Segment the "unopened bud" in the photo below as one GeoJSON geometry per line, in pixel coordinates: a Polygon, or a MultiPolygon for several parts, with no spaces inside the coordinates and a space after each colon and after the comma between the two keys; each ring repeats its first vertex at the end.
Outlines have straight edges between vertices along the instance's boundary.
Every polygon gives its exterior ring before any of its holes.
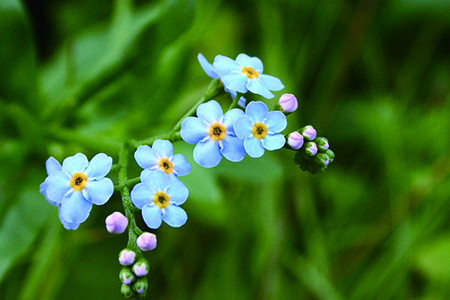
{"type": "Polygon", "coordinates": [[[136,254],[134,251],[127,249],[125,249],[121,251],[119,255],[119,260],[120,264],[125,265],[129,265],[133,264],[135,260],[136,254]]]}
{"type": "Polygon", "coordinates": [[[324,167],[328,166],[328,165],[330,161],[328,155],[327,155],[323,153],[319,153],[315,156],[314,160],[321,166],[324,167]]]}
{"type": "Polygon", "coordinates": [[[335,156],[334,152],[330,149],[327,150],[323,153],[327,154],[328,158],[329,157],[331,163],[334,159],[335,157],[335,156]]]}
{"type": "Polygon", "coordinates": [[[147,275],[149,271],[149,265],[147,260],[143,258],[142,258],[134,264],[132,268],[133,271],[135,275],[139,277],[147,275]]]}
{"type": "Polygon", "coordinates": [[[290,133],[288,137],[288,143],[291,148],[295,150],[297,150],[301,148],[304,142],[304,138],[299,132],[295,131],[291,133],[290,133]]]}
{"type": "Polygon", "coordinates": [[[122,284],[121,288],[121,292],[124,297],[126,298],[130,298],[132,297],[134,293],[130,286],[125,284],[122,284]]]}
{"type": "Polygon", "coordinates": [[[323,137],[318,137],[313,141],[316,143],[319,150],[319,151],[324,152],[329,148],[329,144],[327,139],[323,137]]]}
{"type": "Polygon", "coordinates": [[[316,137],[317,133],[315,129],[310,125],[309,125],[300,129],[299,132],[308,140],[314,140],[316,137]]]}
{"type": "Polygon", "coordinates": [[[115,234],[120,234],[124,232],[128,224],[128,220],[122,213],[118,212],[113,213],[107,217],[105,221],[108,232],[115,234]]]}
{"type": "Polygon", "coordinates": [[[130,284],[134,281],[135,277],[134,275],[129,268],[123,267],[119,274],[119,277],[122,283],[125,284],[129,285],[130,284]]]}
{"type": "Polygon", "coordinates": [[[309,156],[315,156],[318,151],[317,145],[313,142],[309,142],[305,144],[305,153],[309,156]]]}
{"type": "Polygon", "coordinates": [[[143,251],[149,251],[155,249],[157,245],[157,242],[156,235],[148,232],[143,232],[137,239],[137,244],[139,248],[143,251]]]}
{"type": "Polygon", "coordinates": [[[298,102],[296,98],[293,94],[283,94],[280,98],[279,100],[279,104],[282,109],[282,111],[289,113],[291,113],[295,111],[298,107],[298,102]]]}
{"type": "Polygon", "coordinates": [[[146,277],[141,277],[143,278],[139,278],[133,285],[133,288],[135,292],[139,294],[143,294],[148,288],[148,285],[146,277]]]}

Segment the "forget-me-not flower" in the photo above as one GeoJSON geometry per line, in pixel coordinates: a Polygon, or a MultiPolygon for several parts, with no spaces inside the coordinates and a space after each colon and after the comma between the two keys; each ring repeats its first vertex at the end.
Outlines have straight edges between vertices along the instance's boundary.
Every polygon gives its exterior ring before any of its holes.
{"type": "Polygon", "coordinates": [[[254,158],[261,157],[264,153],[264,149],[271,150],[276,150],[282,148],[285,143],[285,138],[280,132],[286,128],[287,124],[286,116],[281,111],[273,111],[269,112],[266,104],[260,101],[256,101],[248,104],[245,110],[245,116],[242,116],[237,119],[234,124],[234,129],[237,136],[244,141],[244,146],[248,155],[254,158]]]}
{"type": "Polygon", "coordinates": [[[179,205],[183,204],[188,197],[189,192],[185,185],[179,180],[176,181],[170,180],[162,170],[152,171],[145,168],[140,177],[142,182],[136,185],[132,190],[130,195],[132,203],[138,208],[142,210],[142,217],[147,226],[152,229],[157,229],[161,225],[162,221],[166,222],[170,227],[179,227],[185,224],[187,220],[187,214],[179,205]]]}
{"type": "Polygon", "coordinates": [[[151,171],[162,170],[172,179],[189,174],[192,167],[191,165],[182,154],[177,154],[173,155],[173,146],[171,142],[167,140],[161,140],[159,139],[153,142],[152,148],[146,145],[143,146],[139,146],[134,155],[135,159],[139,166],[144,169],[148,169],[151,171]]]}
{"type": "Polygon", "coordinates": [[[227,90],[231,90],[243,93],[250,92],[261,95],[269,100],[275,96],[270,91],[278,91],[284,88],[284,86],[278,78],[269,75],[263,74],[263,65],[261,60],[256,57],[251,57],[242,53],[237,56],[236,60],[233,60],[227,57],[221,55],[217,55],[214,60],[213,65],[214,69],[221,75],[221,80],[227,90]]]}
{"type": "Polygon", "coordinates": [[[78,153],[73,156],[66,158],[59,170],[57,160],[50,160],[47,164],[47,170],[50,170],[49,175],[41,187],[41,191],[46,197],[51,204],[56,205],[60,208],[60,219],[64,226],[69,229],[74,229],[79,225],[73,225],[84,222],[88,217],[93,204],[102,205],[106,203],[112,195],[114,190],[114,186],[111,180],[105,177],[109,172],[112,165],[112,158],[103,153],[96,154],[89,163],[84,154],[78,153]]]}
{"type": "Polygon", "coordinates": [[[243,111],[239,109],[232,109],[223,114],[222,108],[218,102],[212,100],[197,107],[197,117],[188,117],[182,121],[180,133],[183,140],[191,144],[197,144],[193,152],[194,159],[198,164],[206,168],[214,167],[218,165],[223,156],[230,161],[237,162],[242,160],[245,155],[245,150],[243,145],[243,141],[236,136],[233,128],[233,124],[237,118],[244,115],[243,111]]]}

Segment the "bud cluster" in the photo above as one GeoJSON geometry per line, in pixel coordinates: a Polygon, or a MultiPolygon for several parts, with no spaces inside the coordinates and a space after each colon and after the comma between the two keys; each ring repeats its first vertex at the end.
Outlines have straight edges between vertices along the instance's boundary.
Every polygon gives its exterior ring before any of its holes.
{"type": "Polygon", "coordinates": [[[288,135],[288,143],[289,147],[297,151],[294,160],[303,171],[307,171],[312,174],[325,172],[329,164],[333,161],[335,156],[333,151],[329,149],[329,144],[327,139],[323,137],[317,137],[317,132],[310,124],[288,135]]]}

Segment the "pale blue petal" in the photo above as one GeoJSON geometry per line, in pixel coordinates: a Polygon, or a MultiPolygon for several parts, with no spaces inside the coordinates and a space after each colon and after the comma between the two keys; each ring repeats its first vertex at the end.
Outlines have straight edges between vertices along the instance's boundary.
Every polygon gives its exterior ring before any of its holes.
{"type": "Polygon", "coordinates": [[[247,153],[250,157],[256,158],[261,157],[264,153],[265,150],[261,144],[261,140],[257,139],[252,136],[250,137],[246,137],[244,141],[244,146],[247,153]]]}
{"type": "Polygon", "coordinates": [[[92,203],[98,205],[102,205],[106,203],[111,197],[114,191],[114,185],[110,178],[104,178],[98,181],[88,181],[85,187],[82,192],[85,198],[92,203]]]}
{"type": "Polygon", "coordinates": [[[246,102],[247,102],[246,98],[242,97],[241,96],[238,102],[238,105],[244,108],[246,106],[246,102]]]}
{"type": "Polygon", "coordinates": [[[229,74],[222,77],[222,82],[227,90],[232,90],[244,93],[248,91],[247,87],[246,87],[248,79],[246,75],[245,75],[240,71],[236,72],[232,72],[229,74]]]}
{"type": "Polygon", "coordinates": [[[173,146],[171,142],[167,140],[162,140],[158,139],[157,141],[156,139],[152,145],[152,149],[156,151],[156,152],[160,157],[164,157],[169,158],[173,156],[173,146]]]}
{"type": "Polygon", "coordinates": [[[222,109],[220,105],[217,101],[213,100],[212,100],[202,104],[197,108],[196,114],[197,113],[198,118],[202,119],[206,121],[210,124],[221,121],[222,116],[223,118],[223,113],[222,109]]]}
{"type": "Polygon", "coordinates": [[[105,177],[109,172],[111,168],[112,164],[112,158],[109,156],[103,153],[99,153],[92,158],[85,172],[89,180],[95,179],[99,180],[105,177]]]}
{"type": "Polygon", "coordinates": [[[76,172],[83,172],[88,165],[88,161],[85,155],[81,153],[78,153],[73,156],[69,157],[67,157],[63,162],[62,167],[62,171],[63,171],[71,175],[76,172]]]}
{"type": "Polygon", "coordinates": [[[270,112],[269,112],[264,124],[267,125],[269,134],[270,133],[278,133],[282,131],[286,128],[287,124],[287,120],[285,115],[282,112],[278,111],[272,111],[270,112]]]}
{"type": "Polygon", "coordinates": [[[183,176],[187,175],[191,171],[192,167],[190,163],[186,160],[185,156],[181,154],[175,154],[172,159],[172,162],[174,166],[174,172],[176,176],[183,176]]]}
{"type": "Polygon", "coordinates": [[[198,143],[194,149],[193,155],[194,159],[197,163],[203,167],[207,168],[211,168],[217,166],[221,160],[222,156],[219,149],[219,144],[211,139],[207,139],[209,140],[203,141],[198,143]]]}
{"type": "Polygon", "coordinates": [[[50,175],[55,172],[60,171],[61,171],[61,166],[60,164],[55,158],[51,157],[46,161],[46,170],[48,175],[50,175]]]}
{"type": "Polygon", "coordinates": [[[242,66],[248,67],[252,67],[253,69],[259,73],[261,73],[263,70],[263,66],[262,62],[259,58],[255,57],[251,57],[243,53],[242,53],[238,55],[236,59],[236,62],[242,66]]]}
{"type": "Polygon", "coordinates": [[[61,210],[61,205],[58,205],[58,212],[59,218],[65,229],[71,230],[75,230],[79,227],[80,223],[70,223],[65,220],[62,215],[61,210]]]}
{"type": "Polygon", "coordinates": [[[67,222],[72,223],[82,223],[88,218],[90,211],[92,207],[92,203],[86,200],[81,192],[77,191],[72,191],[66,195],[63,200],[61,206],[61,212],[63,217],[67,222]]]}
{"type": "Polygon", "coordinates": [[[258,77],[264,85],[266,87],[270,90],[277,91],[283,90],[284,86],[281,81],[281,80],[273,76],[264,74],[260,74],[260,76],[258,77]]]}
{"type": "Polygon", "coordinates": [[[144,205],[152,203],[153,201],[154,192],[146,185],[144,183],[140,183],[136,185],[135,185],[132,190],[130,194],[131,200],[134,205],[135,206],[140,209],[142,209],[144,205]]]}
{"type": "Polygon", "coordinates": [[[248,117],[254,121],[254,123],[259,122],[263,123],[266,118],[267,118],[268,112],[269,111],[267,106],[264,102],[258,101],[253,101],[255,102],[251,102],[247,105],[245,113],[248,117]]]}
{"type": "Polygon", "coordinates": [[[213,65],[208,62],[204,56],[200,53],[199,53],[197,58],[202,68],[206,73],[209,77],[214,78],[220,78],[220,77],[217,71],[213,66],[213,65]]]}
{"type": "Polygon", "coordinates": [[[155,150],[146,145],[143,145],[138,147],[134,154],[135,159],[137,163],[140,167],[144,169],[148,169],[156,167],[159,167],[159,158],[156,153],[155,150]]]}
{"type": "Polygon", "coordinates": [[[228,74],[232,71],[239,71],[242,69],[241,68],[235,61],[230,58],[221,55],[217,55],[214,60],[213,65],[213,66],[218,72],[220,76],[223,76],[228,74]]]}
{"type": "Polygon", "coordinates": [[[284,146],[286,139],[285,141],[285,137],[281,134],[277,133],[275,134],[267,134],[265,138],[261,140],[262,146],[266,149],[271,151],[280,149],[284,146]]]}
{"type": "Polygon", "coordinates": [[[166,191],[169,186],[170,182],[168,176],[161,170],[152,171],[148,169],[147,169],[143,171],[142,170],[140,178],[142,182],[148,186],[153,192],[164,191],[162,192],[166,191]]]}
{"type": "Polygon", "coordinates": [[[46,195],[52,202],[61,203],[65,195],[71,189],[70,182],[71,178],[66,172],[58,171],[53,173],[45,180],[46,184],[46,195]]]}
{"type": "Polygon", "coordinates": [[[253,78],[255,79],[250,79],[247,84],[246,87],[250,91],[255,94],[258,94],[268,99],[270,99],[274,97],[274,96],[270,91],[262,82],[259,78],[253,78]]]}
{"type": "Polygon", "coordinates": [[[175,181],[171,181],[171,184],[167,191],[167,193],[170,197],[170,203],[174,203],[178,205],[180,205],[184,203],[187,199],[189,194],[189,191],[185,185],[181,181],[177,181],[173,180],[175,181]]]}
{"type": "Polygon", "coordinates": [[[177,228],[185,224],[187,220],[187,215],[185,211],[181,208],[175,204],[171,204],[165,209],[165,213],[162,218],[163,218],[164,222],[168,224],[169,226],[177,228]]]}
{"type": "Polygon", "coordinates": [[[252,133],[252,128],[254,124],[254,121],[247,116],[240,116],[234,123],[234,131],[236,135],[239,139],[244,140],[248,135],[249,137],[252,133]]]}
{"type": "Polygon", "coordinates": [[[152,229],[156,229],[159,228],[162,222],[162,213],[160,208],[152,203],[153,204],[148,204],[143,207],[142,209],[142,213],[143,219],[147,226],[152,229]]]}
{"type": "Polygon", "coordinates": [[[234,129],[233,126],[235,121],[240,117],[245,115],[243,111],[240,109],[235,108],[230,110],[225,113],[223,121],[223,125],[226,127],[227,131],[227,132],[231,132],[234,133],[234,129]]]}
{"type": "Polygon", "coordinates": [[[230,161],[235,162],[241,161],[244,157],[246,153],[243,143],[243,140],[242,140],[237,137],[236,137],[228,135],[222,140],[223,144],[223,149],[222,147],[221,152],[226,159],[230,161]]]}
{"type": "Polygon", "coordinates": [[[181,126],[180,135],[184,141],[190,144],[195,144],[206,137],[208,135],[209,125],[205,120],[193,117],[188,117],[183,120],[181,126]]]}
{"type": "Polygon", "coordinates": [[[46,192],[47,186],[47,184],[45,180],[42,184],[41,182],[40,189],[40,193],[44,195],[47,201],[51,204],[56,206],[58,203],[49,199],[47,195],[47,190],[46,192]]]}

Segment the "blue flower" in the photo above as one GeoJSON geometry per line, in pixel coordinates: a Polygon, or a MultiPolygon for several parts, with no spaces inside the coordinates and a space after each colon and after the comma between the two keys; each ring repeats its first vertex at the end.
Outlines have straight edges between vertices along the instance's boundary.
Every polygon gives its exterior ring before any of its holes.
{"type": "Polygon", "coordinates": [[[255,158],[260,157],[264,154],[265,149],[272,151],[282,148],[285,143],[285,138],[280,132],[285,129],[287,125],[286,117],[281,111],[273,111],[269,112],[266,104],[260,101],[248,103],[245,112],[245,116],[242,116],[237,119],[234,124],[234,129],[237,137],[243,140],[245,149],[248,155],[255,158]]]}
{"type": "Polygon", "coordinates": [[[41,191],[51,204],[58,206],[60,210],[60,219],[64,226],[69,229],[74,229],[88,218],[92,204],[101,205],[105,204],[113,194],[114,186],[112,182],[109,178],[104,178],[110,170],[112,163],[112,158],[102,153],[98,154],[89,162],[84,154],[78,153],[73,156],[66,158],[60,168],[58,161],[51,158],[47,161],[47,170],[49,175],[41,186],[41,191]]]}
{"type": "Polygon", "coordinates": [[[269,75],[263,74],[263,65],[260,59],[256,57],[250,57],[247,55],[242,53],[237,56],[236,61],[221,55],[217,55],[214,60],[213,65],[214,68],[221,77],[221,80],[227,90],[231,90],[243,93],[250,92],[261,95],[269,100],[275,96],[269,91],[278,91],[284,88],[284,86],[281,81],[277,78],[269,75]]]}
{"type": "Polygon", "coordinates": [[[130,195],[132,203],[138,208],[142,210],[142,217],[147,226],[152,229],[157,229],[161,225],[162,221],[166,222],[170,227],[179,227],[185,224],[187,220],[187,214],[179,205],[183,204],[188,197],[189,192],[185,185],[180,181],[176,181],[170,180],[162,170],[152,171],[147,169],[142,172],[140,177],[142,182],[136,185],[132,190],[130,195]]]}
{"type": "Polygon", "coordinates": [[[142,146],[139,146],[134,155],[135,159],[139,166],[144,169],[148,169],[151,171],[162,170],[172,179],[189,174],[192,167],[191,165],[182,154],[177,154],[173,155],[173,146],[171,142],[167,140],[159,140],[159,139],[153,142],[152,148],[146,145],[142,146]]]}
{"type": "Polygon", "coordinates": [[[183,140],[191,144],[197,144],[194,150],[194,160],[200,165],[206,168],[214,167],[218,165],[223,156],[230,161],[237,162],[242,160],[245,155],[245,150],[242,141],[236,136],[233,128],[233,124],[236,119],[245,114],[241,109],[232,109],[224,114],[219,103],[213,100],[200,105],[197,109],[197,117],[188,117],[182,121],[180,134],[183,140]]]}

